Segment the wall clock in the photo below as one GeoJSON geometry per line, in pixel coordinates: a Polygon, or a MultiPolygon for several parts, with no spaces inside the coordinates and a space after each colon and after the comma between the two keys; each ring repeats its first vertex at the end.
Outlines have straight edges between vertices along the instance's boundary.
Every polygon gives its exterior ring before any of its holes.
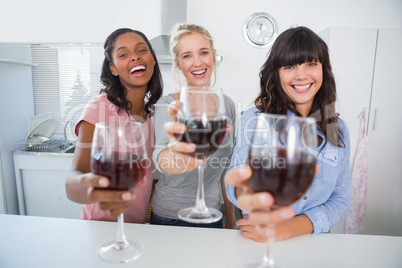
{"type": "Polygon", "coordinates": [[[253,47],[264,48],[270,46],[273,42],[277,36],[278,29],[276,21],[272,16],[267,13],[263,12],[258,12],[249,16],[245,22],[243,28],[243,32],[245,40],[253,47]]]}

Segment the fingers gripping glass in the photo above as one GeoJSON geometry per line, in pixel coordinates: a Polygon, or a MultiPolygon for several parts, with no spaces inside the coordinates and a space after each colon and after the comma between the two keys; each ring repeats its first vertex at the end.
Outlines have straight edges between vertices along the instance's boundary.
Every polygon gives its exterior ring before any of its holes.
{"type": "Polygon", "coordinates": [[[178,216],[181,220],[193,223],[210,223],[218,221],[222,218],[222,213],[218,210],[206,206],[204,195],[204,163],[208,157],[214,153],[224,141],[226,130],[227,120],[225,114],[225,109],[222,91],[218,88],[212,87],[187,87],[182,89],[180,96],[181,107],[176,120],[186,125],[187,129],[186,133],[177,136],[178,141],[192,143],[196,145],[194,156],[205,161],[197,161],[198,175],[198,186],[195,206],[179,211],[178,216]]]}
{"type": "MultiPolygon", "coordinates": [[[[138,185],[142,183],[149,163],[147,155],[144,137],[141,124],[133,122],[118,123],[97,123],[95,127],[91,153],[91,168],[92,172],[109,178],[110,182],[108,189],[115,190],[131,191],[138,185]]],[[[114,240],[107,243],[99,249],[98,254],[102,260],[114,263],[125,263],[136,259],[143,253],[143,246],[141,242],[136,240],[127,240],[124,233],[124,217],[122,213],[118,217],[118,228],[115,242],[114,240]]]]}
{"type": "MultiPolygon", "coordinates": [[[[295,202],[306,193],[313,181],[315,173],[317,140],[316,127],[315,120],[311,118],[289,117],[282,115],[260,114],[257,119],[249,152],[248,163],[252,170],[252,175],[249,181],[250,187],[256,192],[269,192],[274,198],[275,202],[272,209],[289,205],[295,202]]],[[[254,262],[246,265],[243,267],[279,267],[274,263],[273,254],[273,249],[274,237],[268,237],[267,251],[262,261],[254,262]]],[[[270,228],[275,228],[275,224],[270,224],[270,228]]]]}

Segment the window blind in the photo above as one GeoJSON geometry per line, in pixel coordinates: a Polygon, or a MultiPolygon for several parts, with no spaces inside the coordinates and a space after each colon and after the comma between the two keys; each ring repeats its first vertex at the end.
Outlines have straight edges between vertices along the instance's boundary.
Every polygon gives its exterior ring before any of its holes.
{"type": "Polygon", "coordinates": [[[103,44],[97,43],[76,43],[42,44],[12,43],[0,43],[0,58],[4,61],[17,61],[23,64],[32,65],[32,77],[35,113],[37,115],[50,113],[54,119],[58,120],[58,126],[52,138],[57,138],[64,139],[65,128],[67,137],[71,141],[75,140],[74,127],[85,105],[92,96],[98,95],[102,85],[100,81],[101,67],[104,59],[103,48],[103,44]]]}
{"type": "Polygon", "coordinates": [[[70,141],[75,138],[74,129],[76,123],[85,105],[92,96],[98,95],[101,88],[100,78],[101,68],[104,57],[102,44],[90,44],[32,44],[32,62],[35,66],[32,69],[35,114],[41,114],[50,113],[59,123],[54,135],[63,136],[65,132],[70,141]]]}

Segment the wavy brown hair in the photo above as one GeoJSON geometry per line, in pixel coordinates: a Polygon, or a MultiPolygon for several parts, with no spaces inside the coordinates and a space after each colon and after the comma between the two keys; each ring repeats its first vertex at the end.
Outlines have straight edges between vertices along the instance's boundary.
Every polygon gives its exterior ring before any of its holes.
{"type": "Polygon", "coordinates": [[[129,114],[130,107],[132,109],[132,103],[126,99],[127,91],[122,84],[118,76],[114,76],[110,71],[109,64],[113,63],[112,52],[115,46],[115,42],[120,35],[127,33],[133,33],[141,37],[146,43],[155,61],[154,72],[147,86],[147,92],[146,99],[148,100],[145,106],[146,113],[151,114],[153,109],[153,106],[162,95],[163,89],[162,77],[155,53],[147,37],[142,32],[126,28],[121,28],[116,30],[108,36],[104,44],[104,52],[105,58],[103,62],[101,76],[101,82],[105,87],[100,91],[106,93],[109,101],[119,107],[118,112],[123,109],[125,111],[129,114]]]}
{"type": "Polygon", "coordinates": [[[321,87],[315,95],[311,109],[308,116],[315,118],[318,126],[324,134],[327,140],[339,147],[344,146],[342,130],[338,126],[338,120],[339,114],[335,112],[336,90],[335,80],[332,71],[327,45],[318,35],[308,28],[304,27],[295,27],[285,31],[277,37],[270,51],[268,58],[262,67],[260,73],[260,93],[255,101],[255,105],[261,112],[273,114],[286,114],[288,109],[298,116],[302,116],[297,110],[294,102],[290,99],[282,88],[279,73],[280,68],[287,66],[292,66],[310,62],[318,61],[322,64],[323,72],[323,82],[321,87]]]}

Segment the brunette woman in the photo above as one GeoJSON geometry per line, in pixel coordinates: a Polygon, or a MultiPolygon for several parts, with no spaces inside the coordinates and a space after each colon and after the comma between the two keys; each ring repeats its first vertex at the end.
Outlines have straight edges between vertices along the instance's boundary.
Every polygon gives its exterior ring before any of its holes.
{"type": "Polygon", "coordinates": [[[267,238],[267,233],[274,231],[267,226],[272,222],[278,222],[276,229],[276,240],[281,240],[303,234],[329,232],[331,227],[343,219],[350,205],[350,152],[349,135],[347,127],[335,111],[336,91],[334,76],[332,72],[327,45],[317,34],[305,27],[295,27],[287,30],[280,35],[274,43],[267,59],[260,72],[260,93],[255,102],[255,107],[243,112],[240,123],[242,132],[237,134],[237,142],[226,177],[228,197],[236,205],[248,212],[248,218],[242,219],[237,222],[242,231],[242,235],[256,241],[265,242],[267,238]],[[290,207],[270,211],[273,201],[272,195],[265,193],[253,193],[249,186],[247,181],[251,176],[251,169],[247,165],[247,156],[249,149],[250,134],[255,125],[255,119],[259,113],[281,114],[289,116],[314,117],[317,122],[318,145],[317,154],[317,165],[319,170],[316,174],[312,185],[304,196],[290,207]]]}
{"type": "Polygon", "coordinates": [[[152,168],[148,169],[146,174],[147,184],[139,186],[132,191],[118,191],[105,189],[109,184],[109,180],[105,177],[91,173],[90,162],[91,145],[95,124],[99,122],[120,121],[135,121],[141,123],[146,137],[146,145],[148,153],[152,155],[154,144],[152,108],[162,94],[162,83],[161,74],[155,54],[147,38],[142,32],[126,28],[122,28],[115,31],[108,36],[104,45],[105,58],[102,66],[101,81],[105,87],[101,90],[101,94],[91,99],[86,106],[76,126],[75,130],[78,137],[78,141],[73,160],[71,172],[66,181],[66,189],[69,199],[82,205],[81,219],[94,220],[116,221],[116,216],[125,211],[125,222],[144,223],[146,214],[147,206],[150,197],[153,177],[152,168]]]}

